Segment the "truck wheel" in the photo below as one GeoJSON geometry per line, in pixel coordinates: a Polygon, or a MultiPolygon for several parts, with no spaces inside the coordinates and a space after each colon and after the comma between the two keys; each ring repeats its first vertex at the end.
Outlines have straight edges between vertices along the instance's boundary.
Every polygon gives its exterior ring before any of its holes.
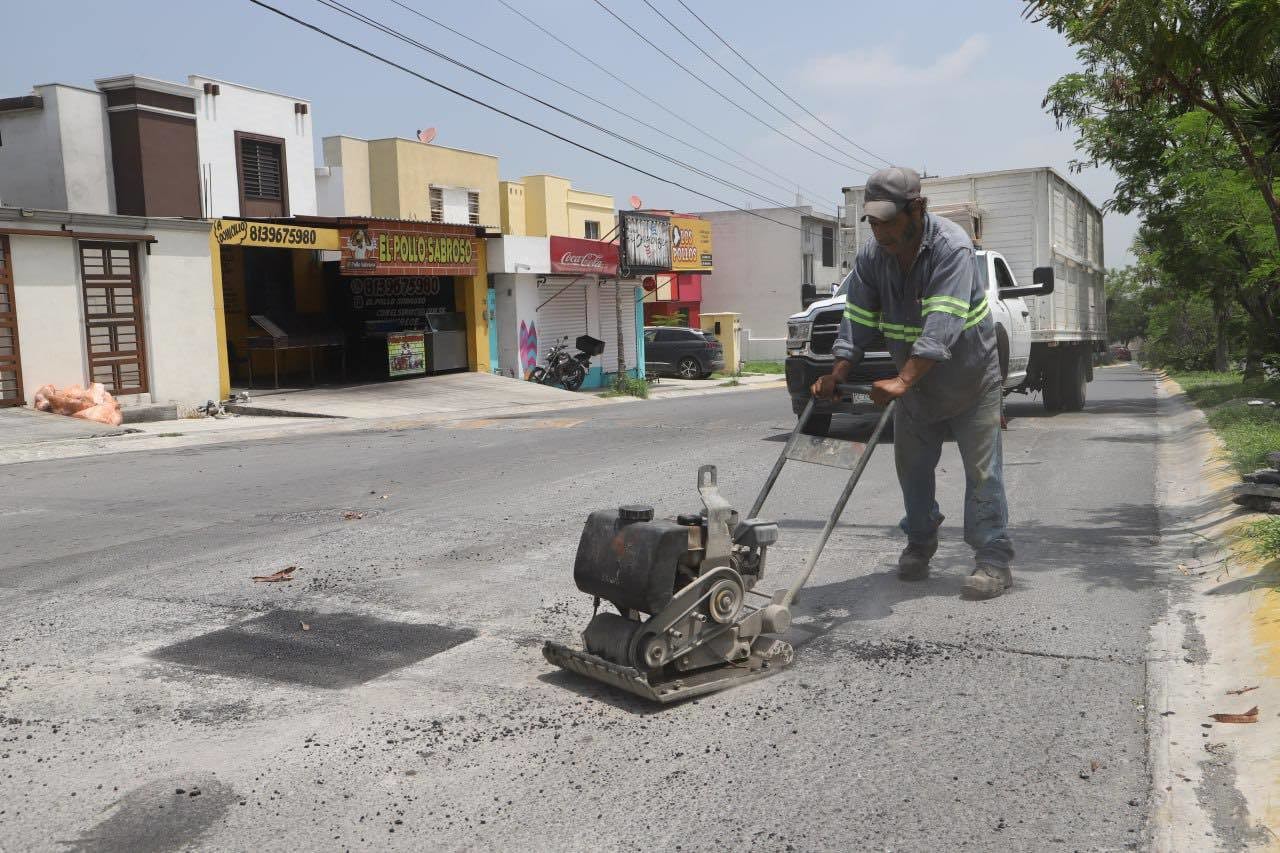
{"type": "Polygon", "coordinates": [[[1062,383],[1060,378],[1064,359],[1060,358],[1060,353],[1050,350],[1045,355],[1045,359],[1040,375],[1043,406],[1048,413],[1057,413],[1063,411],[1063,403],[1061,389],[1062,383]]]}
{"type": "Polygon", "coordinates": [[[1083,410],[1086,400],[1087,374],[1086,353],[1076,348],[1067,351],[1067,357],[1060,362],[1059,375],[1061,386],[1061,401],[1063,411],[1076,412],[1083,410]]]}
{"type": "Polygon", "coordinates": [[[802,428],[802,433],[815,436],[824,437],[828,435],[830,429],[832,417],[831,413],[812,413],[802,428]]]}

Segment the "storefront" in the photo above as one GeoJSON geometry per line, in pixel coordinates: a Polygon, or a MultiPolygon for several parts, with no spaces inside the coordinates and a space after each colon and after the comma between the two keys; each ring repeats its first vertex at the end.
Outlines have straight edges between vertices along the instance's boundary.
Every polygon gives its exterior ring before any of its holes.
{"type": "Polygon", "coordinates": [[[489,241],[489,256],[495,271],[493,278],[499,345],[499,371],[507,376],[522,377],[543,360],[549,347],[566,338],[572,353],[578,336],[586,335],[606,342],[603,354],[592,358],[584,388],[607,387],[617,375],[620,349],[624,374],[642,376],[643,355],[642,316],[638,281],[618,279],[618,247],[614,243],[565,237],[505,237],[489,241]]]}
{"type": "Polygon", "coordinates": [[[41,385],[103,384],[126,408],[160,403],[193,406],[219,394],[217,312],[208,221],[149,218],[0,207],[0,405],[27,405],[41,385]]]}
{"type": "Polygon", "coordinates": [[[698,217],[672,215],[670,219],[671,239],[671,270],[655,274],[644,295],[644,318],[646,324],[683,325],[699,329],[702,297],[702,275],[712,272],[713,264],[711,223],[698,217]]]}
{"type": "MultiPolygon", "coordinates": [[[[474,325],[461,298],[478,274],[483,246],[473,226],[417,223],[393,220],[344,220],[340,230],[340,261],[331,272],[329,293],[332,313],[339,318],[363,379],[394,378],[470,369],[468,330],[474,325]]],[[[489,351],[486,333],[483,348],[489,351]]]]}
{"type": "Polygon", "coordinates": [[[285,221],[218,220],[213,231],[220,248],[228,371],[239,383],[278,385],[282,381],[310,383],[394,379],[467,369],[488,370],[488,326],[485,311],[484,245],[476,227],[382,219],[301,217],[285,221]]]}

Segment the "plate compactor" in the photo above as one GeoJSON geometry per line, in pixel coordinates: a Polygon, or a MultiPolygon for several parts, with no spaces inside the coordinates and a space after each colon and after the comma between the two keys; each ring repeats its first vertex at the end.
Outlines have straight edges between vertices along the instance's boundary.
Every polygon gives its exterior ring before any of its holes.
{"type": "MultiPolygon", "coordinates": [[[[707,693],[771,674],[792,662],[795,649],[779,637],[791,627],[791,604],[810,576],[894,409],[887,405],[866,444],[804,434],[803,429],[816,404],[809,401],[745,520],[718,492],[716,467],[705,464],[697,473],[702,512],[656,520],[651,506],[631,505],[591,513],[582,532],[575,561],[574,578],[579,591],[595,596],[597,610],[583,634],[583,651],[546,641],[543,654],[550,663],[662,704],[707,693]],[[790,588],[764,593],[756,590],[764,578],[767,551],[779,538],[779,526],[758,516],[786,461],[790,460],[846,469],[852,472],[801,572],[790,588]],[[600,610],[602,599],[617,611],[600,610]]],[[[839,386],[843,396],[866,399],[868,386],[839,386]]]]}

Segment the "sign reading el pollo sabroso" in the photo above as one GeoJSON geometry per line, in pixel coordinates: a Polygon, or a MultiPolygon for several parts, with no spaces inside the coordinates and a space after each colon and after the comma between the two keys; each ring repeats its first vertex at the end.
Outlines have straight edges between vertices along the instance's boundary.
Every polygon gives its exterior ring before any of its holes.
{"type": "Polygon", "coordinates": [[[470,235],[436,230],[429,226],[417,227],[406,225],[386,227],[372,223],[364,226],[349,226],[341,229],[340,272],[344,275],[408,276],[415,275],[474,275],[477,271],[478,241],[470,235]]]}

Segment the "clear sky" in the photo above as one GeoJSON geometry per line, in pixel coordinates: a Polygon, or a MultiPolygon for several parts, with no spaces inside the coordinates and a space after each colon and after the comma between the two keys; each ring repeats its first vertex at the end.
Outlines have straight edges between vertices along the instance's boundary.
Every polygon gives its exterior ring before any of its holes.
{"type": "MultiPolygon", "coordinates": [[[[782,4],[740,0],[685,0],[709,25],[777,84],[846,137],[887,160],[941,175],[1051,164],[1065,173],[1074,153],[1072,131],[1059,131],[1040,105],[1048,84],[1078,67],[1073,52],[1057,34],[1023,19],[1018,0],[918,0],[914,3],[799,0],[782,4]]],[[[545,171],[567,177],[580,189],[610,193],[621,207],[633,193],[652,208],[713,209],[723,205],[641,175],[522,126],[316,35],[245,0],[46,0],[38,4],[5,0],[3,18],[7,35],[0,57],[0,98],[26,94],[33,84],[56,82],[90,86],[95,78],[132,73],[180,81],[193,72],[311,100],[317,137],[340,133],[367,138],[406,136],[427,126],[438,128],[437,144],[497,154],[504,179],[545,171]]],[[[778,201],[792,205],[798,183],[834,207],[841,187],[863,182],[849,154],[877,162],[800,112],[725,48],[675,0],[648,0],[713,56],[805,127],[790,123],[714,65],[640,0],[599,0],[679,61],[755,115],[846,165],[835,164],[778,135],[710,91],[616,21],[594,0],[505,0],[568,43],[693,125],[685,124],[580,59],[494,0],[459,3],[399,0],[464,34],[661,129],[661,134],[592,103],[385,0],[342,0],[345,4],[413,39],[622,135],[778,201]],[[676,136],[782,185],[774,186],[681,145],[676,136]],[[815,140],[804,127],[832,141],[844,155],[815,140]],[[721,141],[772,171],[773,175],[721,146],[721,141]]],[[[265,0],[428,76],[663,177],[740,206],[766,207],[769,202],[686,171],[545,108],[311,0],[265,0]]],[[[1105,224],[1107,265],[1126,264],[1136,221],[1110,214],[1105,224]]],[[[1099,205],[1109,197],[1114,177],[1103,169],[1068,176],[1099,205]]]]}

